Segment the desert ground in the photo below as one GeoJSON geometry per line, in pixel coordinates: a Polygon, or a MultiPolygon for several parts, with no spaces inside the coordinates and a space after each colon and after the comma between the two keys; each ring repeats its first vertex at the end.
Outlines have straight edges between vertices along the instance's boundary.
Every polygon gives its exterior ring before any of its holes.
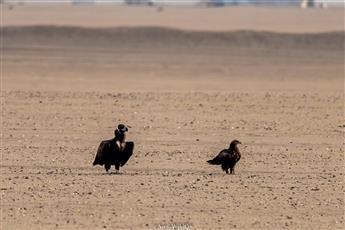
{"type": "Polygon", "coordinates": [[[209,9],[199,8],[168,8],[158,12],[155,8],[108,6],[97,7],[41,6],[2,8],[1,83],[1,161],[0,165],[1,229],[261,229],[344,229],[344,32],[343,9],[252,8],[246,7],[209,9]],[[107,174],[101,166],[91,166],[100,140],[112,138],[114,129],[119,122],[130,126],[127,138],[136,144],[133,156],[119,174],[107,174]],[[227,175],[217,166],[208,165],[206,161],[228,146],[233,138],[241,141],[240,149],[242,156],[233,175],[227,175]]]}

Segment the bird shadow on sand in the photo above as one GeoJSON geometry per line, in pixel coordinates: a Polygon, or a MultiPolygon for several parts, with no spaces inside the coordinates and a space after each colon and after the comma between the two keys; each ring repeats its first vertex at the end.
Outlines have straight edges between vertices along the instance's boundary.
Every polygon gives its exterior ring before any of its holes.
{"type": "Polygon", "coordinates": [[[64,166],[35,165],[0,165],[0,169],[6,169],[1,171],[1,175],[54,175],[71,176],[69,175],[78,176],[151,176],[173,177],[190,176],[204,176],[208,177],[219,176],[228,176],[233,177],[260,175],[288,175],[292,174],[297,175],[342,175],[342,173],[331,172],[327,173],[315,171],[302,171],[280,170],[238,170],[233,174],[226,174],[220,170],[181,169],[161,168],[156,168],[150,169],[146,168],[142,169],[138,168],[127,168],[124,170],[117,173],[115,171],[105,172],[103,168],[93,168],[89,166],[72,167],[64,166]]]}
{"type": "MultiPolygon", "coordinates": [[[[132,177],[139,176],[148,176],[171,177],[194,176],[202,176],[206,177],[219,176],[223,176],[227,174],[219,170],[214,171],[195,169],[184,169],[162,168],[133,168],[129,167],[122,171],[118,172],[111,169],[107,172],[102,168],[95,168],[88,166],[75,166],[71,167],[67,166],[33,165],[0,165],[0,168],[7,169],[2,171],[2,175],[9,175],[13,174],[20,175],[50,175],[73,176],[128,176],[132,177]]],[[[246,174],[251,174],[247,172],[246,174]]]]}

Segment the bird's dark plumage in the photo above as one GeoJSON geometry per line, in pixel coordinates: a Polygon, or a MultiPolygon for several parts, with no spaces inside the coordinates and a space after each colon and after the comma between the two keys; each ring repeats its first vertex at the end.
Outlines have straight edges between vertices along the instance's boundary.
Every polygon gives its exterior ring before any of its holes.
{"type": "Polygon", "coordinates": [[[222,169],[228,174],[230,168],[230,174],[233,174],[234,172],[234,168],[237,162],[240,160],[241,156],[241,155],[237,146],[237,145],[242,143],[237,140],[233,140],[230,144],[229,148],[221,151],[219,153],[216,157],[211,160],[206,161],[210,164],[215,165],[221,165],[222,169]]]}
{"type": "Polygon", "coordinates": [[[120,151],[119,147],[116,143],[116,141],[114,137],[113,139],[102,141],[99,146],[97,152],[93,165],[104,165],[104,166],[107,172],[110,169],[111,165],[115,165],[115,169],[118,171],[120,169],[120,165],[122,168],[127,162],[133,153],[134,147],[134,143],[132,142],[126,142],[125,148],[121,151],[120,151]]]}

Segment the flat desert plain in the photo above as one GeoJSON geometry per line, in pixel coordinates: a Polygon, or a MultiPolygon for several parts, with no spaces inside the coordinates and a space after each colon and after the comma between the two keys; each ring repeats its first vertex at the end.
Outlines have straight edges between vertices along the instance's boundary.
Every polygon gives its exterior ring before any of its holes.
{"type": "Polygon", "coordinates": [[[155,8],[108,6],[35,6],[2,7],[1,86],[1,160],[0,166],[1,229],[290,229],[344,229],[344,54],[343,9],[247,8],[164,8],[159,11],[155,8]],[[120,174],[108,173],[100,166],[91,166],[100,140],[112,138],[114,129],[119,122],[130,126],[127,138],[136,144],[134,154],[120,174]],[[227,175],[217,166],[205,163],[228,145],[233,138],[241,141],[240,149],[242,156],[233,175],[227,175]]]}

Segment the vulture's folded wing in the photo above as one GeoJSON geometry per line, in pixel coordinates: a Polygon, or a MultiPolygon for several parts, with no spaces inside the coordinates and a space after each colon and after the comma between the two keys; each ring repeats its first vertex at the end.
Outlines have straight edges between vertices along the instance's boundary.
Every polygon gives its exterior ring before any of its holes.
{"type": "Polygon", "coordinates": [[[221,164],[226,160],[228,159],[229,155],[228,150],[225,149],[220,152],[219,153],[216,157],[211,160],[207,161],[209,164],[213,164],[217,165],[221,164]]]}
{"type": "Polygon", "coordinates": [[[98,165],[96,164],[103,165],[107,160],[109,151],[111,151],[111,141],[113,140],[104,140],[106,141],[102,141],[99,146],[96,154],[95,159],[93,163],[93,165],[98,165]]]}

